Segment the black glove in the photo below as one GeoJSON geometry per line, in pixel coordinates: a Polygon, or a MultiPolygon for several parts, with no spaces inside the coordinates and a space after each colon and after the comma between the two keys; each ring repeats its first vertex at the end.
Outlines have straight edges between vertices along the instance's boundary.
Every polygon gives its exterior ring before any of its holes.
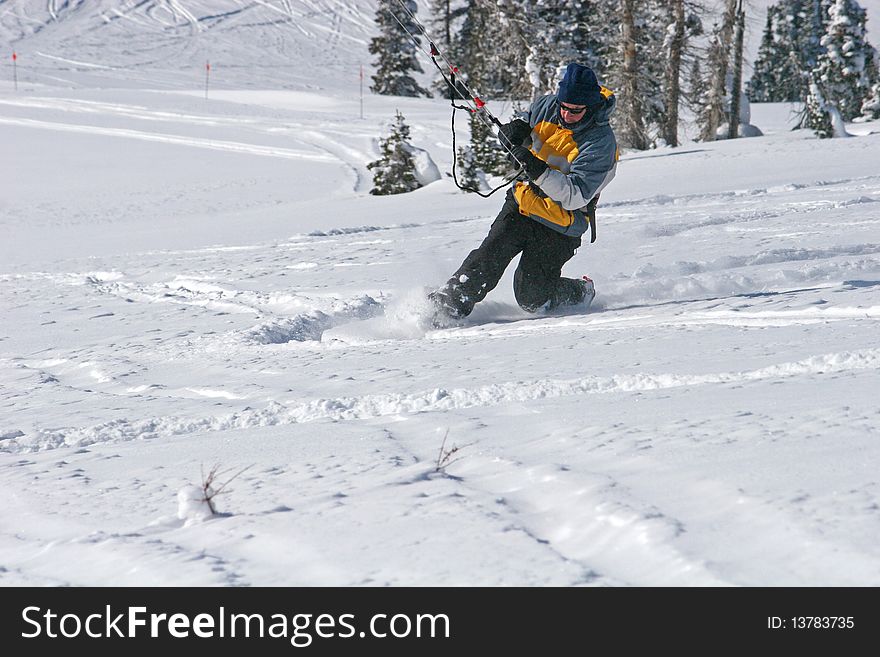
{"type": "Polygon", "coordinates": [[[510,151],[519,163],[525,166],[525,170],[530,179],[535,180],[543,174],[547,170],[548,166],[545,162],[537,157],[525,146],[516,146],[510,151]]]}
{"type": "Polygon", "coordinates": [[[521,119],[515,119],[499,127],[498,139],[502,147],[506,150],[522,145],[525,140],[531,133],[531,128],[528,123],[521,119]]]}

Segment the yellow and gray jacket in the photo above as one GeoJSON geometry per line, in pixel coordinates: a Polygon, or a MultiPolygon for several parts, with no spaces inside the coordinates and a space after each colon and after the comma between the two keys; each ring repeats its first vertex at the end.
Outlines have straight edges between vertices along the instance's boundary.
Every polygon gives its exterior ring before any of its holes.
{"type": "Polygon", "coordinates": [[[513,190],[521,213],[566,235],[577,237],[585,232],[590,221],[588,214],[594,211],[595,203],[588,207],[615,175],[618,157],[618,148],[609,120],[616,104],[616,98],[610,90],[602,87],[605,106],[568,129],[560,120],[558,100],[555,95],[546,95],[535,101],[527,112],[521,116],[531,127],[531,151],[548,165],[547,170],[532,183],[518,181],[513,190]]]}

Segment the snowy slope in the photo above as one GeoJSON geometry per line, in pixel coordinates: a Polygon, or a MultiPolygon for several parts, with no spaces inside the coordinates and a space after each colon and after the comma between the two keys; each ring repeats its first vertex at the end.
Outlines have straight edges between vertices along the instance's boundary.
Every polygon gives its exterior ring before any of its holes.
{"type": "MultiPolygon", "coordinates": [[[[369,70],[373,61],[365,48],[374,33],[375,0],[6,0],[0,1],[0,45],[18,51],[22,80],[56,86],[121,86],[138,88],[203,87],[206,60],[212,63],[213,83],[219,88],[266,88],[338,90],[356,94],[360,65],[369,70]]],[[[766,10],[775,0],[750,0],[746,2],[745,79],[749,78],[766,20],[766,10]]],[[[859,4],[867,10],[869,40],[878,47],[877,22],[880,18],[880,0],[861,0],[859,4]]],[[[722,3],[718,0],[706,0],[706,28],[711,27],[722,3]]],[[[418,2],[420,19],[427,21],[427,2],[418,2]]],[[[12,62],[4,55],[0,69],[8,72],[12,62]]]]}
{"type": "MultiPolygon", "coordinates": [[[[18,51],[21,80],[55,86],[121,86],[138,88],[203,87],[206,61],[211,62],[212,83],[218,87],[307,89],[338,87],[347,83],[356,88],[360,64],[370,64],[366,47],[374,32],[375,0],[105,0],[5,0],[0,3],[0,43],[18,51]]],[[[12,64],[4,54],[4,69],[12,64]]]]}
{"type": "Polygon", "coordinates": [[[176,68],[156,68],[144,87],[0,87],[0,307],[0,583],[7,585],[876,585],[880,583],[877,323],[880,318],[880,125],[850,125],[856,138],[820,141],[789,129],[790,107],[754,105],[753,120],[767,136],[625,155],[601,202],[597,244],[583,246],[564,272],[593,276],[600,293],[590,314],[526,315],[513,302],[511,272],[461,327],[427,331],[416,322],[423,288],[442,282],[485,233],[501,201],[459,194],[447,179],[405,196],[370,197],[367,163],[377,155],[375,139],[399,107],[413,127],[413,141],[448,171],[451,151],[447,106],[428,99],[367,98],[364,120],[356,98],[316,84],[286,90],[226,89],[206,101],[198,88],[174,87],[176,68]],[[236,477],[216,500],[221,515],[205,521],[184,495],[217,463],[220,482],[236,477]]]}

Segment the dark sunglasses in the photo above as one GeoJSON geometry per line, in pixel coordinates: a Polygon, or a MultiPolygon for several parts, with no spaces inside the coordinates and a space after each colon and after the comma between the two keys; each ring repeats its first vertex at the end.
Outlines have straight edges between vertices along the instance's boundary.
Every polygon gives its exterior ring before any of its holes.
{"type": "Polygon", "coordinates": [[[572,114],[580,114],[585,112],[587,108],[586,106],[578,108],[574,108],[570,107],[560,104],[560,110],[572,114]]]}

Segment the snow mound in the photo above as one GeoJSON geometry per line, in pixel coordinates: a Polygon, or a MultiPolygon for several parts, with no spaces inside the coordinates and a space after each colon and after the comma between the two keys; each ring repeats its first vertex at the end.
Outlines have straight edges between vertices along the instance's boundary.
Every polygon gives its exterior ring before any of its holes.
{"type": "Polygon", "coordinates": [[[178,518],[184,521],[188,524],[199,522],[211,519],[214,515],[206,496],[205,491],[200,487],[193,484],[189,484],[179,489],[177,494],[178,508],[178,518]]]}

